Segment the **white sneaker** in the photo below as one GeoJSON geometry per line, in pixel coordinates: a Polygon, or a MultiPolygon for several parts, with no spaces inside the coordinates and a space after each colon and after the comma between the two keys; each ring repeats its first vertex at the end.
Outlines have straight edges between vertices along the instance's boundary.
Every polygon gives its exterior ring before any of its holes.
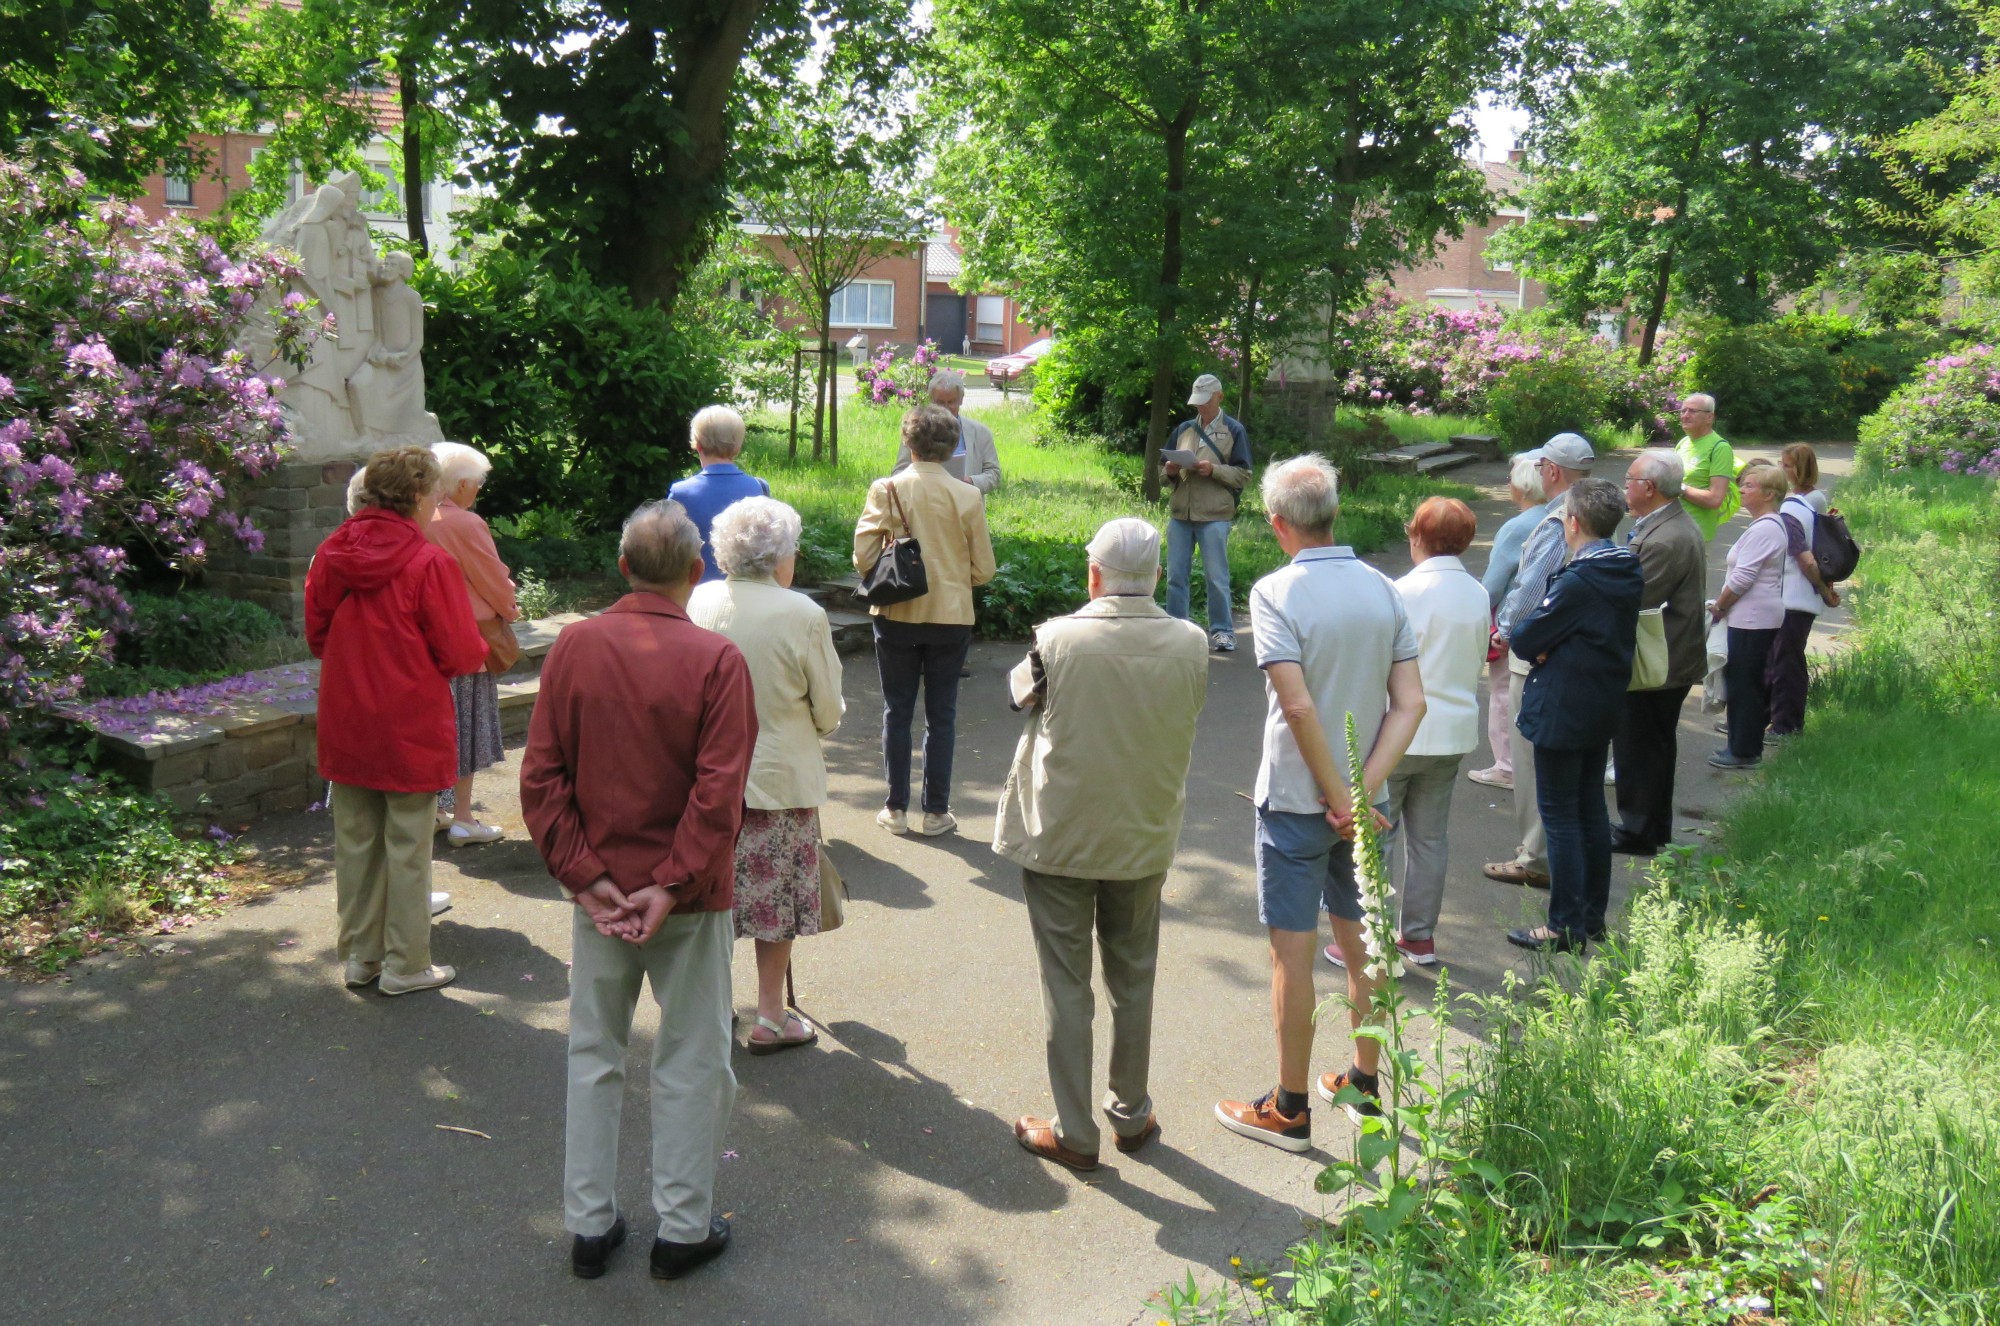
{"type": "Polygon", "coordinates": [[[926,836],[940,836],[954,831],[958,825],[955,816],[949,812],[938,814],[926,812],[916,832],[926,836]]]}
{"type": "Polygon", "coordinates": [[[430,915],[435,917],[450,909],[452,905],[450,892],[434,891],[429,894],[430,902],[430,915]]]}
{"type": "Polygon", "coordinates": [[[442,987],[453,981],[456,976],[455,968],[449,965],[434,964],[423,971],[407,976],[400,976],[384,973],[379,977],[379,989],[383,995],[393,996],[442,987]]]}
{"type": "Polygon", "coordinates": [[[1467,776],[1470,780],[1483,785],[1512,790],[1513,784],[1512,773],[1501,772],[1496,767],[1469,771],[1467,776]]]}
{"type": "Polygon", "coordinates": [[[476,822],[467,823],[454,821],[447,833],[448,845],[453,847],[494,842],[504,838],[504,832],[501,828],[476,822]]]}
{"type": "Polygon", "coordinates": [[[1608,761],[1604,778],[1604,786],[1616,786],[1616,770],[1614,765],[1608,761]]]}
{"type": "Polygon", "coordinates": [[[1223,652],[1234,652],[1236,647],[1233,632],[1217,630],[1210,632],[1209,643],[1212,651],[1223,652]]]}
{"type": "Polygon", "coordinates": [[[883,808],[876,817],[876,823],[892,834],[900,836],[908,833],[907,811],[883,808]]]}
{"type": "Polygon", "coordinates": [[[354,989],[362,988],[376,980],[381,975],[381,963],[351,959],[345,963],[345,984],[347,988],[354,989]]]}

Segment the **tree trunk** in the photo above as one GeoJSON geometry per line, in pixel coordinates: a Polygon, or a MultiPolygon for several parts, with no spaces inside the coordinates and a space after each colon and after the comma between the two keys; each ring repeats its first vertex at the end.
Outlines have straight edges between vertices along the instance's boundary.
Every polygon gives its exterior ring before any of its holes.
{"type": "Polygon", "coordinates": [[[829,360],[825,335],[822,330],[816,355],[815,390],[813,413],[812,458],[815,462],[820,461],[824,456],[825,405],[829,360]]]}
{"type": "MultiPolygon", "coordinates": [[[[1655,351],[1657,336],[1667,302],[1675,254],[1674,246],[1670,244],[1660,256],[1646,321],[1642,334],[1638,357],[1639,367],[1650,365],[1655,351]]],[[[1670,220],[1676,224],[1684,221],[1690,193],[1690,178],[1699,159],[1710,109],[1704,106],[1697,110],[1695,131],[1677,193],[1674,216],[1670,220]]]]}
{"type": "Polygon", "coordinates": [[[839,404],[842,393],[841,382],[838,373],[838,350],[830,357],[829,379],[827,464],[837,466],[839,457],[838,448],[838,432],[839,404]]]}
{"type": "Polygon", "coordinates": [[[404,202],[409,238],[418,256],[428,258],[429,252],[425,212],[425,180],[420,119],[422,99],[417,83],[411,49],[417,40],[416,33],[406,34],[405,47],[396,63],[402,118],[402,149],[404,202]]]}
{"type": "Polygon", "coordinates": [[[1161,450],[1166,438],[1173,403],[1176,339],[1184,254],[1183,231],[1187,161],[1187,139],[1197,103],[1191,98],[1178,117],[1167,126],[1164,141],[1167,164],[1155,346],[1153,352],[1154,367],[1142,489],[1147,501],[1158,501],[1161,489],[1161,450]]]}
{"type": "Polygon", "coordinates": [[[1236,401],[1236,418],[1246,423],[1250,420],[1253,403],[1252,393],[1255,380],[1254,367],[1255,322],[1258,296],[1261,285],[1261,274],[1253,274],[1246,287],[1238,332],[1238,349],[1240,357],[1236,401]]]}
{"type": "MultiPolygon", "coordinates": [[[[731,140],[730,95],[757,19],[768,0],[727,0],[709,7],[716,17],[674,52],[679,72],[669,93],[681,117],[684,135],[658,143],[659,166],[645,175],[646,192],[627,229],[628,239],[605,255],[613,277],[626,285],[636,303],[671,312],[688,278],[707,251],[717,207],[725,202],[731,140]]],[[[644,25],[635,22],[628,31],[638,36],[644,25]]]]}

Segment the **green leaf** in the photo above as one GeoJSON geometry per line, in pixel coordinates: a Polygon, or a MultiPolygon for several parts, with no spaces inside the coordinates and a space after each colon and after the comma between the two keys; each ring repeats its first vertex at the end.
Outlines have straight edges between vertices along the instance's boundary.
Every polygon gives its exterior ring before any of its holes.
{"type": "Polygon", "coordinates": [[[1356,1143],[1357,1156],[1360,1166],[1371,1172],[1378,1168],[1382,1160],[1395,1151],[1400,1142],[1398,1137],[1389,1133],[1386,1129],[1371,1130],[1369,1126],[1380,1122],[1371,1118],[1364,1126],[1364,1130],[1356,1143]]]}

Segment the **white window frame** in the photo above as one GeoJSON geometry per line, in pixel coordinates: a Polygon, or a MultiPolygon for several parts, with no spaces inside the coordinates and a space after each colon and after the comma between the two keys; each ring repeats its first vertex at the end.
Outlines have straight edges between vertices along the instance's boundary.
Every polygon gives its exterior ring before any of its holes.
{"type": "Polygon", "coordinates": [[[1004,342],[1006,323],[1006,302],[1004,297],[995,295],[979,295],[974,297],[974,311],[972,341],[997,344],[1004,342]]]}
{"type": "Polygon", "coordinates": [[[192,209],[195,205],[194,190],[194,178],[190,175],[168,173],[163,175],[163,197],[167,207],[192,209]],[[177,192],[183,196],[176,197],[177,192]]]}
{"type": "Polygon", "coordinates": [[[834,292],[829,321],[829,327],[850,328],[887,329],[895,327],[895,283],[891,280],[856,279],[845,284],[834,292]],[[865,291],[866,301],[863,317],[857,320],[851,316],[852,311],[848,306],[852,301],[851,292],[865,291]],[[887,312],[880,320],[874,317],[877,289],[885,293],[887,312]]]}

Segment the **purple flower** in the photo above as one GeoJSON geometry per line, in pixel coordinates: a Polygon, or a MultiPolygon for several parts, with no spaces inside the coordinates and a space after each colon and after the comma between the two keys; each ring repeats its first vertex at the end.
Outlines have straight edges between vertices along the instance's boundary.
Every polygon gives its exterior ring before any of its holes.
{"type": "Polygon", "coordinates": [[[115,380],[120,377],[120,367],[114,354],[100,337],[93,337],[83,343],[70,347],[66,359],[72,369],[84,376],[115,380]]]}

